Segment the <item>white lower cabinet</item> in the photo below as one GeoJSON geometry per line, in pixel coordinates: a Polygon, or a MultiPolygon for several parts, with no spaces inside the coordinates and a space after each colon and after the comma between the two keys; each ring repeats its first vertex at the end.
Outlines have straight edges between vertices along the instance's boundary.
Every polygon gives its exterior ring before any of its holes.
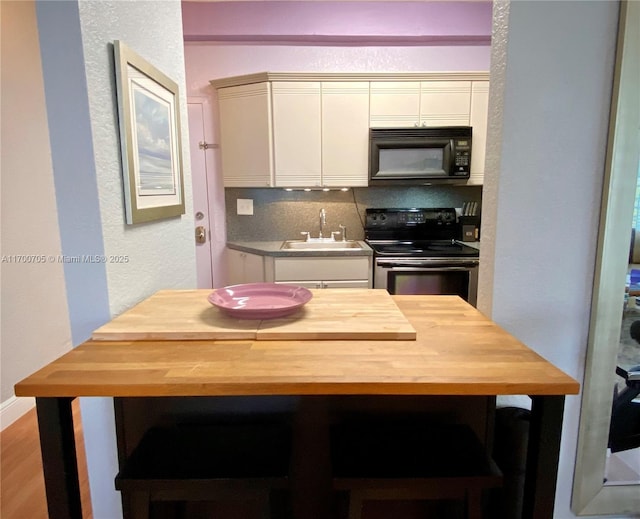
{"type": "Polygon", "coordinates": [[[265,282],[265,265],[264,256],[249,253],[227,248],[228,276],[228,285],[259,282],[265,282]]]}
{"type": "Polygon", "coordinates": [[[309,288],[372,288],[372,256],[359,256],[357,257],[314,257],[294,258],[288,257],[266,258],[267,282],[273,273],[272,281],[295,284],[309,288]]]}
{"type": "Polygon", "coordinates": [[[368,280],[337,281],[323,281],[319,280],[313,281],[304,281],[292,280],[290,281],[276,281],[276,283],[282,283],[298,285],[306,288],[325,289],[332,288],[330,289],[339,288],[371,288],[368,280]]]}

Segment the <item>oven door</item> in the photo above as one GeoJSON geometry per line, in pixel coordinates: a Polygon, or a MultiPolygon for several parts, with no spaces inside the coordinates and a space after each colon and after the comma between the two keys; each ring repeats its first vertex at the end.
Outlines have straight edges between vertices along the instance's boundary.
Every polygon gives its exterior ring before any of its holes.
{"type": "Polygon", "coordinates": [[[478,261],[473,259],[440,259],[436,260],[428,259],[410,259],[390,258],[384,259],[378,258],[375,263],[374,278],[374,288],[384,288],[392,294],[457,295],[475,306],[477,298],[478,261]]]}

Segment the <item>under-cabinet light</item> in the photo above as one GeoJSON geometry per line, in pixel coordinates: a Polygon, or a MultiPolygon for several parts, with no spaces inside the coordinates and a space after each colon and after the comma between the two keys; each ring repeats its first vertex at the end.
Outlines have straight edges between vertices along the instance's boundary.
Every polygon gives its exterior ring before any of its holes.
{"type": "Polygon", "coordinates": [[[334,188],[336,189],[328,188],[283,188],[286,192],[299,191],[309,192],[314,191],[324,191],[322,192],[338,191],[347,192],[351,188],[345,187],[341,188],[334,188]]]}

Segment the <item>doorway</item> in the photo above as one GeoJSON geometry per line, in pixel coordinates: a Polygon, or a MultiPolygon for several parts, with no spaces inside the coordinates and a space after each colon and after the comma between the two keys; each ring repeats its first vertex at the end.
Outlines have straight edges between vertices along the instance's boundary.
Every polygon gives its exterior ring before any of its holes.
{"type": "Polygon", "coordinates": [[[194,236],[196,252],[197,288],[213,288],[213,276],[214,270],[212,258],[212,220],[210,216],[210,193],[208,169],[211,169],[212,161],[211,150],[206,145],[212,142],[211,138],[207,139],[207,134],[205,122],[205,105],[203,101],[189,99],[188,106],[188,123],[189,127],[194,219],[195,223],[194,236]]]}

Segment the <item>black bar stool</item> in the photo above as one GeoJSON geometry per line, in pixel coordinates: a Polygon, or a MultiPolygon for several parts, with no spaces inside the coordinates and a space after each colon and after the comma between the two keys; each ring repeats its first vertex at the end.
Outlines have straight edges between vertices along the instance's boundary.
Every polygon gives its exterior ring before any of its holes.
{"type": "Polygon", "coordinates": [[[198,424],[151,428],[145,435],[126,461],[115,479],[115,486],[122,494],[125,507],[133,519],[149,519],[152,501],[176,501],[180,502],[232,500],[257,501],[263,519],[271,518],[271,494],[275,489],[287,490],[291,447],[291,433],[289,427],[281,425],[248,424],[220,425],[202,425],[198,424]]]}
{"type": "Polygon", "coordinates": [[[500,487],[502,483],[502,474],[469,427],[462,425],[442,425],[409,423],[368,423],[339,424],[332,427],[331,438],[333,481],[333,489],[339,491],[349,491],[349,519],[360,519],[364,500],[457,500],[465,502],[466,519],[481,519],[483,511],[482,494],[485,489],[500,487]]]}

